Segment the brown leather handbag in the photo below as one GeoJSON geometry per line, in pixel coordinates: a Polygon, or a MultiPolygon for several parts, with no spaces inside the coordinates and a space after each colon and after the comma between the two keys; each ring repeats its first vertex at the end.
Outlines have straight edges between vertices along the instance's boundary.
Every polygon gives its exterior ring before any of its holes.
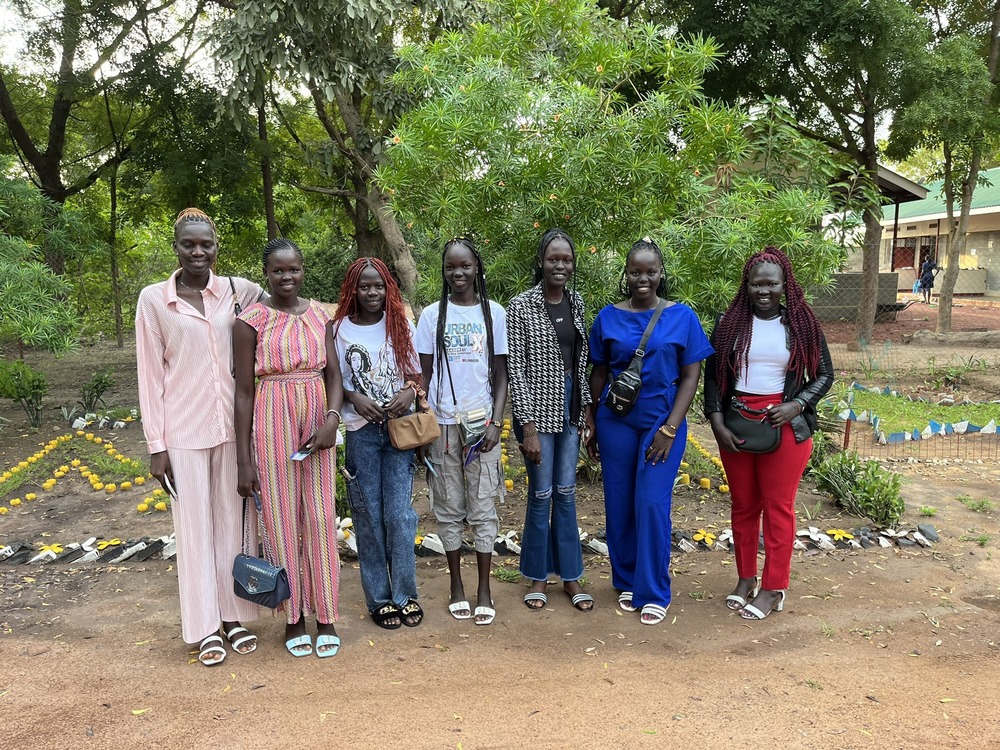
{"type": "Polygon", "coordinates": [[[405,416],[389,419],[388,428],[391,443],[398,450],[409,450],[432,443],[440,437],[440,428],[435,414],[429,407],[425,392],[417,388],[415,384],[407,383],[404,387],[413,387],[417,394],[416,405],[416,411],[405,416]]]}

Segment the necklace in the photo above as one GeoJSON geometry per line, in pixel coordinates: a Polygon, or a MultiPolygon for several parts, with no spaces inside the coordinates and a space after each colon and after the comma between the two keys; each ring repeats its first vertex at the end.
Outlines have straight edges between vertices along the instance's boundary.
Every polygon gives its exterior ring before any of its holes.
{"type": "Polygon", "coordinates": [[[200,289],[192,287],[183,282],[179,274],[177,277],[177,283],[188,290],[193,291],[199,294],[203,292],[205,287],[200,289]]]}

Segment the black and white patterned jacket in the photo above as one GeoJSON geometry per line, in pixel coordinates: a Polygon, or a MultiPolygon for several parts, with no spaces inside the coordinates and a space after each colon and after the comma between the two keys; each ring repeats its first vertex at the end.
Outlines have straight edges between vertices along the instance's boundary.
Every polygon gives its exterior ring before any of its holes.
{"type": "MultiPolygon", "coordinates": [[[[509,383],[513,416],[522,424],[533,420],[538,432],[553,433],[562,432],[565,382],[564,365],[554,327],[546,310],[542,283],[513,298],[507,308],[508,362],[509,383]]],[[[586,370],[589,353],[582,296],[575,291],[565,290],[570,296],[574,325],[578,334],[574,350],[576,362],[574,371],[579,397],[576,401],[577,413],[571,415],[571,419],[582,428],[584,421],[584,407],[592,402],[586,370]]]]}

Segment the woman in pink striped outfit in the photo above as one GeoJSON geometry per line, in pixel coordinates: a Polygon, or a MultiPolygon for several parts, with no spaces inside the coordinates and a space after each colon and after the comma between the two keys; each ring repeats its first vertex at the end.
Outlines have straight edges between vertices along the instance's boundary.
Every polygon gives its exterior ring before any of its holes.
{"type": "Polygon", "coordinates": [[[315,651],[320,658],[334,656],[341,645],[335,629],[339,581],[335,495],[336,441],[343,395],[341,371],[328,314],[317,302],[297,297],[304,277],[300,248],[286,239],[269,241],[264,251],[264,268],[271,294],[270,300],[254,305],[240,315],[234,330],[236,373],[235,409],[239,492],[244,495],[260,492],[265,530],[265,553],[271,562],[286,568],[292,597],[283,605],[286,614],[285,647],[295,657],[313,653],[312,639],[306,631],[305,616],[316,614],[318,634],[315,651]],[[300,461],[290,458],[302,448],[309,454],[300,461]]]}
{"type": "Polygon", "coordinates": [[[233,422],[232,329],[238,307],[248,307],[263,294],[259,285],[241,278],[215,276],[212,270],[217,253],[216,228],[210,217],[196,209],[185,209],[175,220],[173,246],[181,267],[165,281],[148,286],[140,292],[136,314],[136,337],[139,396],[143,428],[151,459],[151,472],[163,485],[177,490],[173,508],[183,641],[199,645],[199,661],[208,666],[220,664],[226,655],[219,625],[236,653],[247,654],[256,649],[256,639],[239,622],[257,618],[258,607],[233,594],[232,564],[242,542],[242,503],[236,492],[236,449],[233,422]]]}

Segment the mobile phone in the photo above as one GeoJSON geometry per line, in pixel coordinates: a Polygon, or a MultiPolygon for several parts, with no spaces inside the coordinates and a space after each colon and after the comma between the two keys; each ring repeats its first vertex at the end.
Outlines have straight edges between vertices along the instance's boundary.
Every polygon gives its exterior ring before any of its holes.
{"type": "Polygon", "coordinates": [[[434,468],[429,459],[425,456],[423,459],[423,462],[429,472],[435,477],[439,476],[437,472],[434,468]]]}
{"type": "Polygon", "coordinates": [[[309,437],[303,445],[291,455],[290,459],[293,461],[302,461],[313,453],[315,449],[315,435],[309,437]]]}

